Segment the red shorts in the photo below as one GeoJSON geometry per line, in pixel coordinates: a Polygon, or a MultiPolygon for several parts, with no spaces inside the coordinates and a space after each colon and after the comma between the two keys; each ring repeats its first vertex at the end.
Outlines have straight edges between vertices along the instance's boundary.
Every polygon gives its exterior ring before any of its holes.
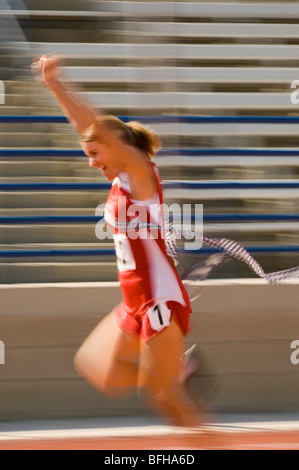
{"type": "Polygon", "coordinates": [[[114,310],[116,314],[118,324],[121,330],[132,336],[138,335],[146,342],[155,336],[169,325],[173,316],[174,315],[182,329],[184,336],[189,332],[189,326],[191,311],[186,307],[175,301],[168,301],[149,307],[135,315],[128,314],[123,304],[118,305],[114,310]]]}

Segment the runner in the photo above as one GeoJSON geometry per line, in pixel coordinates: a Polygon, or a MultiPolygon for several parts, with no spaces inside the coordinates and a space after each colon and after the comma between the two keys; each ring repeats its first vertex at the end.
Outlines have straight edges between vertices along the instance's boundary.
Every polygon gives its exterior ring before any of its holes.
{"type": "Polygon", "coordinates": [[[150,407],[174,425],[193,427],[202,424],[198,406],[185,391],[184,381],[191,370],[182,374],[181,360],[184,346],[184,337],[188,333],[191,310],[190,300],[173,262],[167,251],[162,229],[155,229],[155,236],[146,228],[140,231],[137,237],[119,227],[134,222],[137,207],[145,222],[163,228],[163,192],[158,170],[152,161],[161,144],[157,135],[151,130],[136,122],[125,124],[114,116],[98,115],[79,98],[78,94],[64,85],[59,76],[59,57],[49,54],[33,61],[33,70],[51,91],[68,119],[80,135],[82,148],[89,160],[89,165],[99,169],[112,184],[105,211],[105,221],[113,229],[117,258],[119,279],[123,297],[122,303],[106,316],[91,333],[80,348],[75,357],[75,369],[92,385],[109,397],[120,397],[137,388],[140,394],[150,407]]]}

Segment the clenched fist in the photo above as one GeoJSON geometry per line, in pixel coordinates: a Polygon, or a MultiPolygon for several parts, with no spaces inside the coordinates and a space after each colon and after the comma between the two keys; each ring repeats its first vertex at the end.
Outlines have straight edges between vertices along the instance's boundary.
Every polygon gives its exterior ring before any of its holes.
{"type": "Polygon", "coordinates": [[[61,59],[56,55],[52,54],[50,55],[44,55],[39,58],[34,59],[31,65],[33,73],[35,74],[38,79],[44,81],[47,85],[58,80],[60,72],[59,69],[61,65],[61,59]]]}

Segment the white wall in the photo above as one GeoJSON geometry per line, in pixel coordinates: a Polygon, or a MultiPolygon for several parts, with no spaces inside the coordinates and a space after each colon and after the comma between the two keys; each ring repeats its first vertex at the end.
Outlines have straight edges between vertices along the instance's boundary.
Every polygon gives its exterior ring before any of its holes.
{"type": "MultiPolygon", "coordinates": [[[[72,284],[0,285],[0,340],[5,344],[5,364],[0,366],[0,415],[2,420],[74,417],[132,415],[149,413],[136,396],[122,401],[113,401],[104,397],[78,377],[73,368],[73,357],[78,347],[97,322],[121,300],[121,294],[117,283],[72,284]]],[[[299,410],[299,366],[291,363],[291,342],[299,338],[299,295],[298,284],[279,286],[269,286],[259,280],[207,281],[202,295],[193,305],[194,311],[192,317],[193,330],[187,338],[186,346],[200,340],[206,348],[212,365],[223,372],[225,380],[223,391],[213,402],[213,408],[218,411],[286,411],[299,410]]]]}

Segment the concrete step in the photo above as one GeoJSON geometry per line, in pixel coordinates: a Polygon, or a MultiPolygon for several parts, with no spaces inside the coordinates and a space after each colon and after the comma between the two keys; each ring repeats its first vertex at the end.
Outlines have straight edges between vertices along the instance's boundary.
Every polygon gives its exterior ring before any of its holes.
{"type": "Polygon", "coordinates": [[[1,115],[55,115],[59,115],[61,114],[57,108],[53,107],[49,107],[42,105],[38,105],[38,103],[30,103],[27,105],[9,105],[6,103],[0,106],[0,111],[1,115]]]}
{"type": "Polygon", "coordinates": [[[112,262],[77,262],[61,261],[41,262],[37,260],[34,262],[30,262],[26,263],[21,261],[13,263],[0,263],[0,280],[1,284],[42,283],[46,283],[51,282],[55,283],[64,282],[82,282],[117,281],[117,272],[116,263],[112,262]]]}
{"type": "Polygon", "coordinates": [[[49,11],[53,10],[62,11],[71,11],[69,12],[78,11],[82,10],[82,0],[45,0],[41,3],[40,0],[26,0],[26,8],[29,10],[44,10],[49,11]]]}
{"type": "MultiPolygon", "coordinates": [[[[260,147],[286,147],[290,146],[295,147],[297,138],[294,134],[292,135],[263,136],[221,135],[221,129],[218,135],[216,131],[214,135],[202,137],[198,135],[189,136],[183,133],[178,133],[172,136],[160,134],[163,148],[180,148],[190,147],[197,148],[202,146],[209,147],[229,148],[238,147],[242,148],[253,147],[251,148],[260,147]]],[[[4,131],[0,132],[0,146],[15,149],[15,148],[34,149],[52,149],[50,148],[77,150],[80,149],[80,138],[78,134],[71,132],[71,127],[65,132],[49,132],[46,130],[39,132],[14,132],[11,127],[9,132],[4,131]]]]}
{"type": "MultiPolygon", "coordinates": [[[[66,252],[82,250],[86,251],[86,254],[81,255],[65,254],[67,255],[60,254],[56,256],[59,258],[73,261],[77,259],[88,261],[98,256],[100,261],[115,261],[115,254],[105,254],[104,251],[102,255],[93,254],[89,255],[90,250],[114,250],[114,245],[113,238],[102,240],[98,240],[95,236],[93,240],[87,241],[79,240],[67,241],[48,239],[51,238],[51,233],[47,236],[44,230],[45,237],[49,240],[37,241],[27,241],[24,239],[17,241],[9,240],[3,243],[0,239],[0,259],[3,260],[5,255],[1,257],[1,253],[5,253],[7,251],[22,252],[21,258],[26,259],[26,256],[23,257],[23,252],[41,251],[44,252],[53,251],[66,252]]],[[[55,237],[55,230],[58,226],[45,226],[50,232],[53,227],[53,234],[55,237]]],[[[39,257],[43,259],[45,258],[49,259],[46,252],[44,257],[42,253],[39,257]]],[[[91,226],[91,232],[94,232],[93,227],[91,226]]],[[[37,228],[43,228],[41,226],[37,228]]],[[[31,257],[27,257],[28,260],[31,257]]]]}
{"type": "MultiPolygon", "coordinates": [[[[34,128],[21,131],[16,131],[13,123],[9,124],[3,124],[0,131],[0,147],[32,149],[49,149],[53,148],[62,149],[81,150],[80,137],[71,127],[60,129],[56,128],[54,132],[46,127],[36,130],[34,128]]],[[[261,143],[268,136],[243,136],[221,135],[221,131],[216,131],[211,135],[204,136],[204,144],[209,148],[212,144],[216,147],[232,147],[235,145],[241,147],[253,147],[258,146],[262,147],[261,143]]],[[[163,148],[192,147],[198,147],[203,145],[202,137],[198,135],[189,135],[182,130],[177,130],[176,135],[167,135],[159,133],[162,143],[163,148]]],[[[272,137],[275,141],[274,146],[283,145],[287,146],[290,142],[290,138],[296,139],[294,133],[291,135],[283,135],[279,136],[279,142],[276,141],[278,136],[272,137]]],[[[267,138],[271,139],[271,136],[267,138]]]]}
{"type": "Polygon", "coordinates": [[[3,80],[4,84],[5,90],[7,94],[21,94],[36,93],[36,89],[37,83],[33,76],[29,78],[31,79],[17,80],[3,80]]]}
{"type": "Polygon", "coordinates": [[[6,92],[5,93],[5,105],[8,106],[25,106],[30,105],[30,104],[34,98],[31,94],[32,93],[18,93],[10,94],[6,92]]]}
{"type": "MultiPolygon", "coordinates": [[[[87,43],[91,41],[96,41],[100,39],[106,41],[108,40],[105,30],[99,29],[99,25],[98,18],[89,17],[85,23],[85,27],[84,28],[82,19],[77,17],[72,20],[71,16],[62,20],[58,17],[47,17],[43,19],[37,18],[33,21],[31,17],[29,21],[23,20],[22,23],[24,32],[27,38],[31,42],[72,42],[75,36],[78,43],[87,43]]],[[[110,34],[110,40],[115,40],[116,35],[110,34]]]]}
{"type": "Polygon", "coordinates": [[[0,206],[7,209],[16,209],[20,210],[24,208],[29,209],[54,209],[58,208],[63,209],[72,209],[79,212],[82,209],[89,209],[93,207],[95,212],[95,209],[100,203],[104,203],[106,201],[108,193],[93,191],[83,191],[77,192],[73,191],[67,192],[66,191],[62,192],[31,192],[0,192],[0,206]]]}
{"type": "MultiPolygon", "coordinates": [[[[76,250],[101,250],[102,248],[109,249],[114,249],[114,244],[112,239],[104,241],[105,243],[96,239],[91,242],[83,242],[75,241],[71,243],[70,241],[64,242],[28,242],[26,243],[23,239],[21,242],[15,243],[4,244],[0,242],[0,259],[1,257],[1,252],[6,250],[13,251],[23,251],[21,252],[30,251],[42,251],[57,250],[61,251],[76,250]]],[[[114,253],[113,256],[104,254],[99,257],[109,259],[110,257],[115,258],[114,253]]],[[[82,259],[85,255],[80,256],[82,259]]],[[[98,256],[93,254],[92,254],[92,256],[98,256]]],[[[90,255],[86,255],[87,257],[90,255]]],[[[56,256],[59,257],[60,255],[56,256]]]]}
{"type": "Polygon", "coordinates": [[[30,133],[26,132],[22,133],[8,132],[0,132],[0,143],[1,147],[8,147],[12,148],[17,147],[52,147],[52,140],[50,134],[44,133],[30,133]]]}
{"type": "Polygon", "coordinates": [[[71,184],[82,183],[100,183],[105,181],[99,179],[95,177],[90,177],[70,176],[66,175],[66,176],[11,176],[3,176],[1,173],[1,166],[0,169],[0,183],[2,184],[37,183],[43,184],[50,183],[67,183],[71,184]]]}
{"type": "MultiPolygon", "coordinates": [[[[1,213],[7,213],[7,211],[13,211],[22,215],[35,213],[44,214],[90,214],[94,215],[97,207],[101,204],[105,204],[107,198],[108,192],[103,191],[99,192],[95,191],[65,192],[31,192],[0,192],[0,207],[2,207],[1,213]]],[[[200,203],[204,205],[206,213],[219,213],[223,212],[228,213],[243,212],[241,211],[256,213],[277,213],[292,212],[296,213],[298,210],[298,201],[292,199],[288,200],[268,198],[257,199],[253,196],[245,199],[236,199],[224,200],[220,197],[216,199],[201,199],[200,203]]],[[[165,204],[172,204],[174,200],[165,198],[165,204]]],[[[188,203],[198,203],[198,200],[188,200],[188,203]]],[[[182,200],[181,203],[186,203],[186,200],[182,200]]]]}
{"type": "Polygon", "coordinates": [[[0,146],[13,148],[17,147],[30,148],[39,148],[43,147],[48,148],[54,147],[63,148],[63,147],[70,148],[78,148],[79,141],[79,137],[74,135],[72,132],[50,133],[46,131],[40,132],[0,132],[0,146]]]}
{"type": "Polygon", "coordinates": [[[39,263],[43,264],[56,263],[65,263],[69,264],[76,263],[116,263],[116,257],[114,251],[114,245],[112,240],[107,240],[106,243],[97,242],[91,243],[84,243],[80,242],[74,243],[28,243],[0,244],[0,264],[3,263],[13,264],[20,263],[26,264],[31,263],[39,263]],[[108,254],[103,249],[110,250],[108,254]]]}
{"type": "Polygon", "coordinates": [[[8,245],[6,249],[10,249],[15,244],[37,244],[44,243],[48,244],[53,243],[62,243],[66,244],[71,243],[93,243],[95,244],[100,241],[96,238],[95,231],[96,223],[91,223],[89,224],[71,224],[69,225],[55,224],[35,225],[37,224],[27,225],[0,225],[0,244],[4,244],[8,245]]]}
{"type": "Polygon", "coordinates": [[[37,179],[46,177],[58,179],[59,178],[85,178],[86,180],[101,181],[106,182],[106,180],[101,173],[101,172],[94,168],[90,168],[88,165],[88,160],[83,158],[66,158],[60,162],[58,158],[46,159],[40,158],[31,161],[24,158],[13,157],[9,157],[6,159],[0,160],[0,176],[9,178],[28,177],[33,177],[37,179]]]}
{"type": "MultiPolygon", "coordinates": [[[[19,223],[9,224],[1,224],[0,220],[0,241],[1,249],[23,249],[24,244],[29,246],[38,244],[56,244],[64,246],[75,245],[91,246],[97,249],[104,248],[114,248],[111,232],[104,240],[99,240],[96,235],[97,225],[96,221],[85,223],[65,223],[51,222],[39,224],[23,224],[19,223]]],[[[267,224],[263,223],[243,224],[233,223],[211,224],[205,223],[205,233],[209,233],[212,236],[219,236],[237,239],[244,245],[259,245],[262,243],[269,245],[284,245],[287,243],[291,245],[299,245],[298,222],[288,224],[271,222],[267,224]]]]}
{"type": "MultiPolygon", "coordinates": [[[[241,180],[246,179],[296,179],[299,171],[298,162],[294,159],[290,159],[287,165],[282,167],[273,165],[273,159],[266,158],[264,164],[255,166],[251,159],[242,159],[242,164],[232,159],[229,163],[227,159],[209,157],[205,159],[201,157],[196,158],[192,157],[188,158],[176,157],[157,157],[156,162],[163,180],[169,179],[176,180],[216,179],[224,180],[237,179],[241,180]],[[175,159],[175,165],[171,164],[175,159]]],[[[88,164],[88,159],[83,157],[41,157],[30,160],[26,158],[9,156],[0,158],[0,178],[26,178],[33,177],[38,181],[39,177],[43,182],[43,178],[54,178],[53,181],[63,181],[63,178],[70,182],[78,180],[100,182],[107,182],[100,172],[95,168],[90,168],[88,164]]]]}
{"type": "Polygon", "coordinates": [[[0,207],[0,217],[35,216],[78,216],[82,215],[87,216],[95,216],[95,207],[85,208],[64,208],[58,207],[52,208],[48,207],[42,208],[33,208],[35,207],[29,208],[14,208],[0,207]]]}
{"type": "Polygon", "coordinates": [[[80,175],[80,169],[83,165],[79,163],[77,164],[71,161],[67,162],[68,161],[62,162],[54,160],[56,159],[46,161],[37,159],[30,161],[26,159],[17,159],[13,160],[10,156],[7,160],[0,160],[0,177],[15,178],[24,177],[39,178],[50,177],[55,178],[72,177],[77,174],[80,175]]]}
{"type": "MultiPolygon", "coordinates": [[[[0,122],[0,132],[17,133],[47,133],[52,134],[59,133],[73,133],[74,136],[79,136],[76,132],[67,122],[63,123],[39,122],[0,122]]],[[[26,116],[30,116],[32,114],[26,114],[26,116]]],[[[0,116],[5,114],[1,113],[0,116]]],[[[0,111],[2,109],[0,106],[0,111]]],[[[41,114],[36,115],[40,116],[41,114]]]]}

